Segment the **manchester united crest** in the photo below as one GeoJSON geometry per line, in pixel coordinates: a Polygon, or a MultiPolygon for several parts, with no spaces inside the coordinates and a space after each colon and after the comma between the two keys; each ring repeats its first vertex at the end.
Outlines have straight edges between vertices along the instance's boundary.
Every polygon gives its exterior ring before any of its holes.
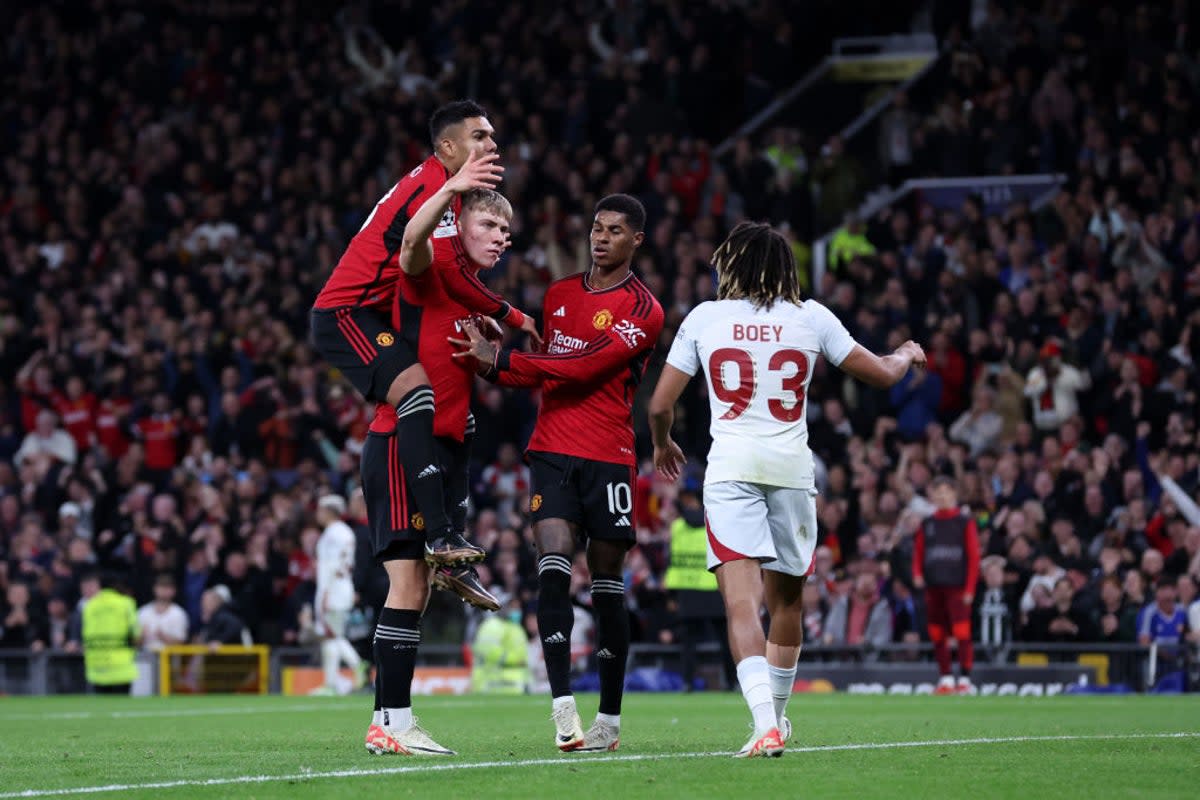
{"type": "Polygon", "coordinates": [[[395,340],[393,334],[386,332],[381,332],[376,336],[375,340],[378,345],[382,347],[389,347],[394,344],[395,340]]]}
{"type": "Polygon", "coordinates": [[[422,513],[416,513],[411,518],[411,527],[418,531],[424,530],[425,526],[425,522],[422,513]]]}
{"type": "Polygon", "coordinates": [[[611,326],[613,322],[613,315],[611,311],[607,309],[597,311],[593,318],[593,325],[598,330],[605,330],[611,326]]]}
{"type": "Polygon", "coordinates": [[[532,496],[530,504],[530,508],[533,513],[539,510],[542,504],[542,497],[539,493],[532,496]]]}

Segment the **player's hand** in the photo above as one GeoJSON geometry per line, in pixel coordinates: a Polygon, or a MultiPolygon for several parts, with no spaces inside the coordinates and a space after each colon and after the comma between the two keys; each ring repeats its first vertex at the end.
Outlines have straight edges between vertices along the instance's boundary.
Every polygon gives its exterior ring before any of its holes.
{"type": "Polygon", "coordinates": [[[474,189],[493,189],[501,182],[504,169],[498,162],[499,156],[496,152],[480,156],[472,152],[459,172],[446,181],[445,188],[455,194],[461,194],[474,189]]]}
{"type": "Polygon", "coordinates": [[[915,589],[919,590],[923,590],[925,587],[925,580],[921,577],[914,577],[913,581],[913,585],[915,589]]]}
{"type": "Polygon", "coordinates": [[[964,605],[969,607],[973,604],[974,594],[968,593],[964,593],[962,597],[964,605]]]}
{"type": "Polygon", "coordinates": [[[534,352],[540,352],[544,342],[538,331],[535,320],[531,316],[526,315],[524,321],[519,329],[528,335],[534,352]]]}
{"type": "Polygon", "coordinates": [[[448,337],[448,341],[452,344],[463,349],[459,352],[453,354],[452,357],[459,360],[474,358],[478,361],[481,367],[488,368],[495,364],[499,350],[499,346],[488,341],[474,324],[468,322],[462,326],[463,334],[467,337],[465,340],[452,337],[448,337]]]}
{"type": "Polygon", "coordinates": [[[672,480],[677,480],[682,472],[682,468],[686,461],[685,457],[680,447],[673,440],[669,440],[664,447],[655,447],[653,455],[654,464],[661,474],[672,480]]]}
{"type": "Polygon", "coordinates": [[[911,358],[911,365],[918,367],[923,367],[927,364],[927,359],[922,347],[918,344],[911,340],[907,340],[898,348],[898,352],[902,352],[911,358]]]}

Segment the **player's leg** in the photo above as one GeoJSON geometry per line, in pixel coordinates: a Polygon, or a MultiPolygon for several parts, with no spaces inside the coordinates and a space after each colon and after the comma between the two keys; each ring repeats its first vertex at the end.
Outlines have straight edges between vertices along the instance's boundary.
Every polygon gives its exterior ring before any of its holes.
{"type": "Polygon", "coordinates": [[[572,565],[575,543],[579,530],[578,525],[561,518],[548,518],[534,521],[534,536],[539,555],[538,568],[539,585],[537,614],[539,635],[552,696],[552,717],[556,727],[555,745],[562,751],[570,751],[582,746],[584,738],[581,722],[570,687],[570,650],[574,619],[570,590],[572,565]]]}
{"type": "Polygon", "coordinates": [[[925,593],[927,625],[928,634],[933,645],[939,673],[939,679],[935,694],[953,694],[955,690],[952,672],[951,657],[948,639],[950,634],[950,622],[947,612],[946,593],[942,587],[928,587],[925,593]]]}
{"type": "Polygon", "coordinates": [[[366,748],[374,754],[445,755],[453,752],[435,743],[415,722],[412,715],[411,687],[420,639],[420,620],[428,600],[430,570],[424,559],[424,534],[412,526],[407,511],[412,498],[400,475],[396,436],[369,433],[361,455],[363,490],[375,554],[388,573],[389,591],[378,619],[374,640],[376,668],[376,710],[366,738],[366,748]]]}
{"type": "Polygon", "coordinates": [[[957,656],[960,672],[956,690],[959,694],[971,694],[975,691],[970,677],[973,666],[973,646],[971,624],[971,605],[964,600],[965,594],[962,589],[955,589],[947,592],[947,615],[950,621],[950,632],[957,644],[957,656]]]}
{"type": "Polygon", "coordinates": [[[737,482],[716,482],[705,487],[706,514],[709,536],[708,568],[714,570],[726,610],[728,639],[736,666],[738,681],[754,722],[754,735],[737,754],[740,758],[782,754],[783,749],[770,686],[770,676],[766,655],[766,641],[759,616],[764,601],[764,591],[761,564],[775,560],[776,554],[767,519],[767,505],[765,493],[755,485],[737,482]]]}
{"type": "Polygon", "coordinates": [[[629,613],[626,604],[623,576],[624,560],[632,541],[620,539],[601,539],[592,537],[588,542],[587,559],[592,578],[591,593],[596,626],[596,650],[600,687],[599,707],[594,723],[585,734],[585,742],[578,752],[612,751],[618,749],[622,699],[631,638],[629,613]]]}
{"type": "Polygon", "coordinates": [[[785,714],[795,680],[796,667],[803,642],[803,622],[802,595],[808,570],[812,563],[817,537],[815,490],[776,487],[767,490],[768,521],[777,555],[776,560],[764,566],[765,598],[770,620],[766,652],[775,709],[784,741],[790,739],[792,726],[785,714]]]}
{"type": "MultiPolygon", "coordinates": [[[[444,471],[447,488],[445,495],[446,509],[452,530],[465,533],[469,499],[470,469],[469,459],[475,428],[474,416],[469,414],[464,439],[461,443],[446,437],[440,437],[437,441],[440,463],[444,471]]],[[[450,591],[475,607],[490,611],[498,611],[500,606],[495,597],[484,587],[474,566],[468,565],[453,567],[438,567],[435,571],[433,581],[434,588],[450,591]]]]}
{"type": "Polygon", "coordinates": [[[320,649],[323,678],[323,685],[313,694],[336,694],[339,656],[338,647],[336,642],[337,636],[335,629],[337,612],[327,610],[320,613],[321,645],[320,649]]]}

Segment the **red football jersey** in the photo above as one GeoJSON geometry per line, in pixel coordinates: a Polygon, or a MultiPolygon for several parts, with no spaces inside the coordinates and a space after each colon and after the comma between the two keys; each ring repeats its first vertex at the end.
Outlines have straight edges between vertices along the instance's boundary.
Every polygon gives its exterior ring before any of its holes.
{"type": "Polygon", "coordinates": [[[172,469],[177,462],[177,439],[179,428],[175,421],[167,415],[156,415],[143,418],[136,424],[144,443],[145,464],[149,469],[162,470],[172,469]]]}
{"type": "Polygon", "coordinates": [[[547,288],[543,310],[546,353],[533,354],[510,351],[500,354],[498,381],[502,386],[542,386],[542,404],[528,449],[632,466],[636,464],[632,418],[633,397],[663,326],[663,309],[648,288],[632,273],[616,287],[593,291],[584,272],[559,280],[547,288]]]}
{"type": "Polygon", "coordinates": [[[83,453],[90,449],[92,442],[92,437],[97,431],[96,423],[97,401],[95,395],[86,393],[75,400],[70,400],[64,395],[57,401],[56,408],[62,420],[63,425],[73,438],[79,451],[83,453]]]}
{"type": "MultiPolygon", "coordinates": [[[[398,258],[405,228],[412,216],[422,204],[442,187],[451,174],[435,155],[431,157],[405,176],[382,197],[352,240],[317,297],[314,307],[324,309],[346,306],[375,306],[390,314],[400,272],[398,258]]],[[[462,203],[456,195],[433,235],[435,253],[451,259],[453,254],[449,239],[457,236],[456,219],[462,203]]]]}

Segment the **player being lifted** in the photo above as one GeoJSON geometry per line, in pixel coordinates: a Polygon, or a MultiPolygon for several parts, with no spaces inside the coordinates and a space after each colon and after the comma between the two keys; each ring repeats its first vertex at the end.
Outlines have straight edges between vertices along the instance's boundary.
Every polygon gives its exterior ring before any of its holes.
{"type": "Polygon", "coordinates": [[[718,300],[702,303],[690,312],[678,330],[649,407],[656,466],[668,477],[677,478],[685,459],[680,449],[670,438],[675,403],[693,375],[702,369],[706,375],[712,413],[710,450],[704,488],[708,534],[708,567],[715,572],[726,608],[730,646],[737,664],[738,680],[753,717],[754,733],[737,757],[781,756],[792,729],[785,715],[802,642],[802,590],[813,556],[817,534],[813,464],[806,422],[806,391],[819,355],[865,383],[881,387],[892,386],[925,357],[921,348],[909,340],[889,356],[878,357],[857,344],[838,319],[818,301],[802,299],[794,257],[786,239],[765,224],[740,223],[712,256],[718,276],[718,300]],[[758,615],[765,600],[770,616],[770,631],[764,639],[758,615]]]}
{"type": "Polygon", "coordinates": [[[622,573],[625,555],[634,542],[633,487],[636,467],[632,421],[632,399],[663,324],[663,310],[652,294],[631,271],[632,257],[643,239],[645,209],[634,197],[620,194],[605,197],[596,206],[590,240],[593,263],[589,270],[560,280],[548,287],[543,306],[545,354],[502,352],[471,326],[464,328],[469,340],[454,340],[466,349],[459,357],[475,356],[483,365],[494,365],[484,374],[505,386],[542,387],[542,403],[527,453],[532,475],[531,509],[539,557],[538,626],[551,688],[556,747],[564,751],[583,752],[618,749],[620,714],[630,633],[622,573]],[[573,615],[569,591],[572,562],[578,541],[585,543],[597,632],[596,649],[601,687],[599,712],[585,735],[569,685],[570,649],[573,615]]]}
{"type": "MultiPolygon", "coordinates": [[[[494,130],[482,108],[471,101],[456,101],[439,108],[430,118],[430,131],[435,153],[384,194],[347,248],[317,298],[310,318],[314,344],[328,363],[340,370],[366,399],[377,403],[377,420],[389,415],[403,445],[396,453],[401,463],[400,480],[408,486],[426,528],[426,557],[436,566],[455,566],[480,560],[486,555],[452,527],[445,511],[443,476],[438,467],[433,437],[435,399],[426,373],[418,361],[417,346],[389,324],[400,277],[399,256],[406,228],[416,212],[450,180],[457,177],[455,195],[472,188],[490,188],[499,183],[503,168],[499,166],[494,130]]],[[[464,275],[446,281],[447,292],[471,311],[491,316],[513,327],[536,333],[535,322],[464,275]]],[[[434,249],[450,264],[456,254],[458,201],[456,197],[444,209],[432,235],[434,249]]]]}

